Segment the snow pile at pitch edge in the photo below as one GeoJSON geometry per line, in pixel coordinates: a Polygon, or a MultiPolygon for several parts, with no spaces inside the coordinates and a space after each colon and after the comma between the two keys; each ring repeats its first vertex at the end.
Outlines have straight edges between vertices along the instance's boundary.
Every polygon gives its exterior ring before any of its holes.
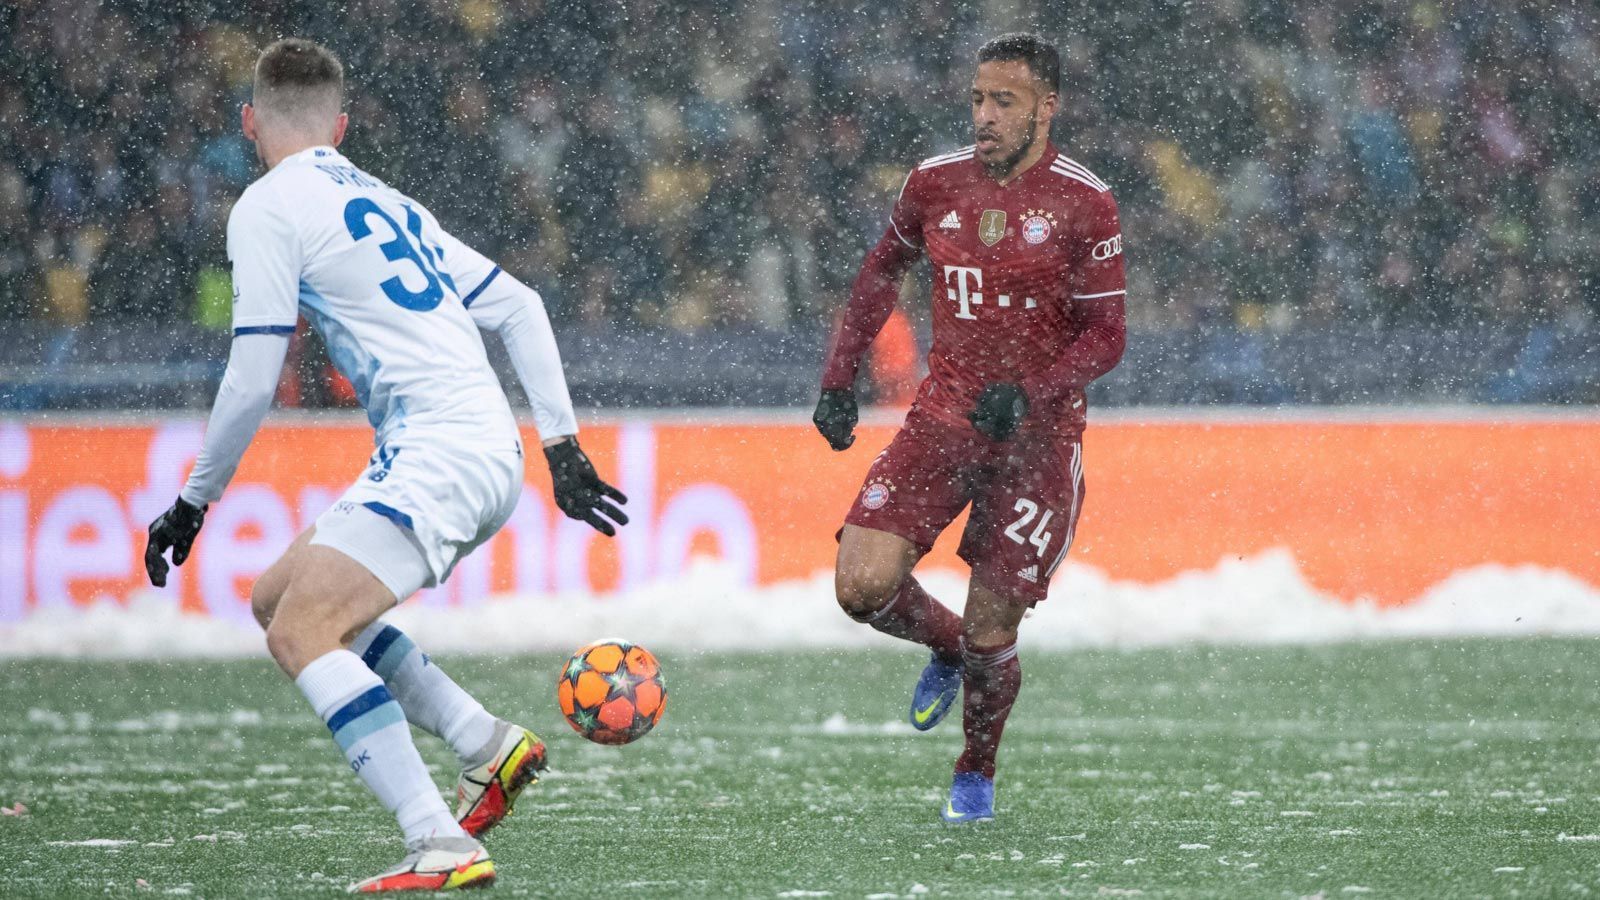
{"type": "MultiPolygon", "coordinates": [[[[1089,565],[1069,565],[1056,579],[1050,601],[1038,607],[1023,628],[1025,647],[1140,647],[1188,643],[1255,644],[1311,643],[1372,638],[1600,634],[1600,589],[1565,573],[1536,567],[1481,566],[1458,572],[1404,607],[1380,608],[1368,602],[1343,603],[1308,586],[1287,550],[1276,550],[1241,559],[1229,558],[1208,571],[1192,571],[1154,585],[1117,581],[1089,565]]],[[[604,597],[577,595],[502,599],[465,609],[407,606],[390,613],[389,619],[418,638],[431,653],[494,653],[570,649],[603,635],[620,635],[663,650],[883,647],[890,640],[851,622],[833,604],[831,574],[763,588],[744,588],[710,565],[696,568],[680,581],[604,597]]],[[[264,649],[259,631],[228,622],[180,613],[170,602],[146,593],[124,608],[105,602],[87,610],[50,610],[13,625],[0,625],[0,657],[41,656],[139,658],[260,655],[264,649]]],[[[958,572],[934,571],[919,575],[932,593],[958,609],[966,581],[958,572]]]]}

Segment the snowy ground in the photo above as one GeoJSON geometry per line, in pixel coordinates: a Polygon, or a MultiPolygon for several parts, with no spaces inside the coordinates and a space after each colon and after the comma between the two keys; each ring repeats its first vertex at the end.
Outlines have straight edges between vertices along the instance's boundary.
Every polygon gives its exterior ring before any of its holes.
{"type": "MultiPolygon", "coordinates": [[[[637,744],[617,749],[585,744],[559,721],[552,693],[560,654],[439,660],[494,710],[529,724],[550,742],[554,771],[488,844],[502,872],[498,895],[556,897],[970,897],[993,896],[1304,897],[1584,896],[1600,889],[1600,783],[1595,776],[1595,643],[1580,639],[1481,639],[1028,652],[1023,687],[1001,756],[998,823],[954,830],[936,821],[961,735],[957,721],[920,735],[902,723],[907,692],[921,662],[913,649],[661,653],[671,693],[663,725],[637,744]]],[[[298,695],[265,660],[135,662],[0,660],[0,878],[5,896],[330,896],[397,858],[398,840],[298,695]]],[[[441,786],[454,777],[445,751],[425,735],[418,740],[441,786]]]]}
{"type": "MultiPolygon", "coordinates": [[[[1217,644],[1300,644],[1376,638],[1600,634],[1600,588],[1561,572],[1529,567],[1484,566],[1457,573],[1405,606],[1387,608],[1325,596],[1309,586],[1286,551],[1275,551],[1223,562],[1212,570],[1190,572],[1154,586],[1115,581],[1096,568],[1070,562],[1055,579],[1051,599],[1034,612],[1024,629],[1024,647],[1047,648],[1172,646],[1197,642],[1217,644]]],[[[681,581],[614,596],[507,597],[467,610],[407,605],[390,616],[435,652],[490,654],[570,649],[606,634],[619,633],[653,648],[694,650],[881,647],[883,639],[846,619],[832,602],[831,576],[821,572],[811,580],[755,589],[739,586],[714,568],[702,566],[681,581]]],[[[263,644],[256,629],[179,613],[170,603],[148,595],[125,607],[105,602],[87,611],[41,613],[16,625],[0,625],[0,657],[51,656],[101,658],[232,657],[260,656],[263,644]]],[[[964,575],[936,570],[921,576],[933,594],[958,608],[965,589],[964,575]]]]}

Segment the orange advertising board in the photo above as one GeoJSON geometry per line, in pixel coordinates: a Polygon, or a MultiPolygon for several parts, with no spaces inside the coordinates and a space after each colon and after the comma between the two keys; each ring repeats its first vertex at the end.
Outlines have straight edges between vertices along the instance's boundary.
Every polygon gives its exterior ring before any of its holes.
{"type": "MultiPolygon", "coordinates": [[[[1289,549],[1313,586],[1341,598],[1403,603],[1459,570],[1484,563],[1531,564],[1560,569],[1600,585],[1600,419],[1486,421],[1142,421],[1125,419],[1092,426],[1085,441],[1087,503],[1071,557],[1123,579],[1150,583],[1278,546],[1289,549]]],[[[891,425],[864,426],[853,450],[836,454],[801,420],[720,416],[714,421],[642,418],[586,427],[582,441],[598,467],[627,493],[633,522],[612,542],[556,512],[541,459],[531,455],[522,505],[505,530],[418,602],[467,606],[497,593],[601,593],[674,577],[696,555],[717,556],[751,584],[808,577],[832,565],[833,536],[873,456],[894,434],[891,425]]],[[[141,562],[146,524],[176,495],[199,447],[204,423],[197,419],[97,422],[0,419],[0,621],[20,619],[34,609],[122,601],[145,587],[141,562]]],[[[243,618],[252,579],[360,473],[372,451],[371,432],[359,419],[278,418],[261,431],[224,499],[211,509],[193,557],[166,590],[192,612],[243,618]]],[[[926,564],[955,567],[956,524],[926,564]]]]}

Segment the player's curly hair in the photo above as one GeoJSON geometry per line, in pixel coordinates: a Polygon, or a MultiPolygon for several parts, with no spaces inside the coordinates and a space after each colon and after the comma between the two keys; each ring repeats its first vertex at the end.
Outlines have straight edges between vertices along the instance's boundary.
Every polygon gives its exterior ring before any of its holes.
{"type": "Polygon", "coordinates": [[[977,57],[979,63],[995,61],[1022,61],[1027,65],[1031,73],[1052,92],[1059,92],[1061,63],[1059,51],[1054,45],[1037,34],[1021,32],[1014,32],[1001,35],[988,41],[979,49],[977,57]]]}

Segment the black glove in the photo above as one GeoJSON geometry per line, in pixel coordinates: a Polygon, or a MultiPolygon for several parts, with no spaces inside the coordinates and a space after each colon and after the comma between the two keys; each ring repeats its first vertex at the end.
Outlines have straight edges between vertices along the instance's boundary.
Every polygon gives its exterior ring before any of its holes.
{"type": "Polygon", "coordinates": [[[977,430],[993,440],[1002,441],[1011,437],[1017,430],[1029,409],[1029,402],[1022,389],[1018,385],[1007,383],[995,383],[987,386],[979,396],[975,409],[967,416],[977,430]]]}
{"type": "Polygon", "coordinates": [[[584,521],[606,536],[615,536],[615,527],[597,513],[602,513],[618,525],[626,525],[629,520],[626,514],[610,500],[624,504],[628,501],[623,493],[599,478],[591,462],[579,446],[575,438],[567,438],[556,444],[544,447],[544,453],[552,473],[553,491],[558,507],[570,518],[584,521]]]}
{"type": "Polygon", "coordinates": [[[179,497],[170,508],[155,519],[148,528],[148,540],[144,561],[148,577],[155,587],[166,587],[169,565],[162,555],[166,550],[171,549],[171,565],[181,566],[189,556],[193,543],[203,524],[206,508],[193,506],[179,497]]]}
{"type": "Polygon", "coordinates": [[[853,430],[858,421],[858,407],[853,389],[823,389],[813,417],[813,423],[834,451],[842,451],[851,446],[855,440],[853,430]]]}

